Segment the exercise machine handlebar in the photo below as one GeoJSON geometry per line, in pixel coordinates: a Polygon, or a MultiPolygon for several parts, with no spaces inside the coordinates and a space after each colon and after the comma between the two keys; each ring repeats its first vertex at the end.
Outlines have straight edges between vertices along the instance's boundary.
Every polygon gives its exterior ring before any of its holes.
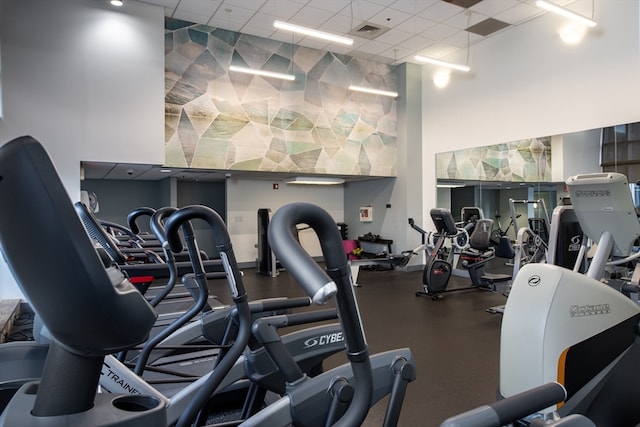
{"type": "MultiPolygon", "coordinates": [[[[218,213],[209,207],[201,205],[193,205],[182,208],[170,215],[165,224],[165,229],[167,240],[171,249],[174,253],[180,253],[183,249],[183,244],[178,233],[178,229],[187,221],[195,219],[200,219],[208,223],[212,231],[217,250],[219,251],[223,266],[226,273],[229,286],[234,299],[239,298],[246,297],[246,293],[242,279],[242,275],[239,269],[225,223],[218,213]]],[[[200,259],[197,255],[196,259],[200,259]]]]}
{"type": "Polygon", "coordinates": [[[136,222],[138,218],[145,215],[151,217],[155,211],[153,208],[147,207],[140,207],[129,213],[127,217],[127,223],[130,229],[134,234],[138,235],[141,232],[136,222]]]}
{"type": "MultiPolygon", "coordinates": [[[[327,269],[330,265],[340,265],[342,260],[335,258],[339,255],[343,256],[345,266],[347,262],[342,243],[339,251],[337,247],[330,251],[325,250],[327,236],[333,230],[339,237],[339,232],[331,218],[328,224],[325,217],[317,217],[316,213],[311,209],[311,214],[306,216],[304,212],[297,212],[289,204],[276,212],[272,218],[268,231],[268,238],[273,251],[278,254],[278,258],[297,281],[313,302],[320,305],[325,304],[337,293],[337,287],[335,282],[329,278],[316,262],[312,260],[300,246],[291,230],[296,226],[299,221],[307,220],[314,223],[310,225],[319,236],[323,252],[327,258],[327,269]]],[[[301,203],[299,205],[308,206],[301,203]]]]}
{"type": "Polygon", "coordinates": [[[342,238],[334,221],[328,213],[317,205],[302,202],[285,205],[273,215],[268,232],[268,237],[274,252],[284,266],[316,303],[325,303],[335,293],[338,311],[347,344],[347,355],[353,370],[355,387],[354,396],[349,408],[335,425],[340,426],[361,425],[367,414],[371,401],[373,382],[371,367],[366,341],[352,285],[351,270],[342,243],[342,238]],[[292,228],[298,224],[306,224],[314,230],[319,238],[326,267],[325,273],[294,238],[292,228]]]}
{"type": "Polygon", "coordinates": [[[413,218],[408,218],[408,222],[411,228],[412,228],[417,231],[421,234],[421,242],[423,246],[426,242],[426,238],[427,232],[416,224],[413,218]]]}
{"type": "Polygon", "coordinates": [[[524,392],[511,396],[488,405],[484,405],[445,420],[439,427],[497,427],[509,424],[566,399],[566,391],[563,386],[555,382],[551,382],[524,392]]]}
{"type": "MultiPolygon", "coordinates": [[[[249,341],[251,334],[251,316],[247,296],[242,279],[242,275],[238,267],[226,225],[218,213],[209,207],[198,205],[192,205],[180,209],[169,216],[165,223],[165,231],[170,248],[174,252],[182,252],[183,246],[178,231],[181,226],[191,220],[199,219],[205,221],[210,227],[226,273],[228,283],[238,314],[238,333],[232,346],[218,362],[213,372],[201,387],[182,413],[176,425],[178,427],[185,427],[189,426],[231,369],[244,350],[249,341]]],[[[194,262],[194,271],[196,278],[201,274],[204,278],[204,269],[196,269],[198,262],[194,262]]],[[[196,257],[191,259],[202,263],[196,250],[196,257]]]]}
{"type": "Polygon", "coordinates": [[[164,227],[164,222],[170,215],[178,210],[177,208],[173,207],[162,207],[154,212],[151,216],[150,223],[151,230],[161,244],[163,248],[167,245],[167,240],[166,233],[164,227]]]}
{"type": "Polygon", "coordinates": [[[166,235],[163,224],[163,220],[167,218],[171,214],[177,210],[177,208],[171,207],[164,207],[155,211],[151,217],[150,222],[150,226],[152,231],[162,246],[165,259],[169,272],[169,278],[164,288],[149,302],[154,308],[174,289],[178,274],[173,253],[170,249],[166,237],[166,235]]]}
{"type": "Polygon", "coordinates": [[[100,220],[100,225],[106,228],[113,230],[117,230],[125,234],[130,238],[135,241],[140,241],[141,238],[131,230],[124,226],[113,222],[104,220],[100,220]]]}

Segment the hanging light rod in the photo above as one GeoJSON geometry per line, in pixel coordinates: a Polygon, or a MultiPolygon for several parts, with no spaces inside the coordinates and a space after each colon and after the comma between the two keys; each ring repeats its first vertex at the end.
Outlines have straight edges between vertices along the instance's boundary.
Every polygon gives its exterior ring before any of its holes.
{"type": "Polygon", "coordinates": [[[295,81],[295,75],[260,70],[232,65],[229,68],[230,71],[256,75],[264,77],[268,77],[281,79],[291,81],[295,81]]]}
{"type": "Polygon", "coordinates": [[[293,32],[325,40],[347,45],[352,45],[354,42],[354,40],[350,38],[329,33],[305,27],[276,20],[273,24],[275,28],[293,32]]]}
{"type": "Polygon", "coordinates": [[[595,21],[582,15],[576,13],[564,8],[543,0],[537,0],[535,4],[537,7],[564,17],[585,25],[589,27],[593,27],[597,25],[595,21]]]}
{"type": "Polygon", "coordinates": [[[351,84],[348,88],[349,90],[379,95],[391,97],[398,97],[398,93],[394,91],[389,91],[371,88],[363,87],[352,85],[351,84]]]}
{"type": "Polygon", "coordinates": [[[433,58],[419,55],[415,55],[415,59],[419,61],[441,66],[445,67],[464,72],[470,72],[470,67],[466,65],[462,65],[448,62],[433,58]]]}

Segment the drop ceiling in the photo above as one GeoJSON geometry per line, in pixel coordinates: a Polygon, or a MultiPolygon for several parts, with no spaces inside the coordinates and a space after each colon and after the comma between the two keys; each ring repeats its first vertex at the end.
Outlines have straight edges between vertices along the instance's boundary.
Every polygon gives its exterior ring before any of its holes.
{"type": "MultiPolygon", "coordinates": [[[[416,53],[437,58],[444,57],[530,20],[545,13],[536,7],[533,0],[261,0],[138,0],[143,2],[164,7],[166,16],[270,39],[362,58],[389,64],[399,64],[405,62],[417,63],[413,58],[416,53]],[[277,19],[342,35],[356,34],[354,44],[347,47],[289,33],[274,29],[273,21],[277,19]],[[366,31],[358,32],[363,26],[366,31]]],[[[567,5],[574,0],[557,0],[558,5],[567,5]]]]}
{"type": "MultiPolygon", "coordinates": [[[[163,7],[165,16],[265,38],[367,59],[393,65],[405,62],[417,63],[413,57],[416,53],[437,58],[447,56],[492,36],[520,25],[545,13],[533,5],[535,0],[134,0],[163,7]],[[354,44],[347,47],[289,33],[273,28],[273,21],[277,19],[342,35],[354,36],[354,44]]],[[[179,179],[197,181],[222,181],[230,174],[235,178],[272,180],[276,178],[284,180],[300,174],[277,174],[262,172],[220,171],[174,168],[169,172],[162,172],[162,166],[113,163],[84,162],[83,171],[85,179],[120,179],[159,180],[170,176],[179,179]]],[[[567,5],[575,0],[557,0],[558,5],[567,5]]],[[[359,177],[345,176],[346,181],[358,180],[359,177]]]]}

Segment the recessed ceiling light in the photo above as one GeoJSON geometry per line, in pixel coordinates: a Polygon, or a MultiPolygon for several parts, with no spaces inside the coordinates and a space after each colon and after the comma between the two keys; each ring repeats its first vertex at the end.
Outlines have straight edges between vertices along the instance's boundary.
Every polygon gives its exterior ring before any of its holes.
{"type": "Polygon", "coordinates": [[[346,181],[342,178],[324,177],[297,177],[286,180],[286,184],[295,184],[318,185],[337,185],[342,184],[346,181]]]}

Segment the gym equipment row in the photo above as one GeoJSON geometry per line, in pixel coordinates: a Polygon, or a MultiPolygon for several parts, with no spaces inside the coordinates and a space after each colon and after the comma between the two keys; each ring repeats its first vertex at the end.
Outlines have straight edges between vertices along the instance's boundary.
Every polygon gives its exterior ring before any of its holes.
{"type": "MultiPolygon", "coordinates": [[[[307,204],[290,204],[277,211],[268,230],[274,251],[315,304],[323,304],[335,298],[349,363],[311,378],[304,374],[272,326],[291,324],[300,321],[292,316],[270,318],[263,330],[259,322],[252,323],[251,309],[224,222],[217,213],[203,206],[189,206],[172,213],[164,224],[167,245],[175,254],[183,251],[183,243],[178,231],[190,220],[204,220],[215,238],[235,308],[236,317],[234,338],[219,352],[214,370],[192,383],[194,392],[188,399],[179,399],[183,390],[169,399],[149,386],[123,393],[97,392],[107,358],[125,351],[145,341],[157,317],[156,312],[115,265],[106,267],[94,248],[45,151],[32,137],[22,137],[0,147],[0,198],[19,193],[0,215],[0,245],[22,291],[49,331],[51,339],[40,380],[27,382],[14,393],[0,417],[0,425],[111,425],[191,425],[232,372],[254,337],[285,379],[284,396],[243,421],[242,425],[360,425],[371,405],[389,395],[385,425],[396,425],[407,384],[416,377],[410,349],[400,349],[369,356],[351,282],[350,272],[339,231],[330,216],[319,207],[307,204]],[[300,246],[292,234],[292,228],[301,223],[310,225],[319,237],[327,270],[322,270],[300,246]],[[30,259],[43,255],[43,269],[33,269],[30,259]]],[[[193,272],[194,280],[203,281],[207,275],[200,265],[193,272]]],[[[127,387],[119,377],[111,382],[127,387]]],[[[112,370],[110,374],[113,379],[118,373],[112,370]]]]}
{"type": "MultiPolygon", "coordinates": [[[[0,197],[14,201],[0,212],[0,245],[20,287],[49,330],[52,338],[40,381],[26,383],[17,390],[0,417],[0,425],[52,426],[57,425],[190,425],[232,371],[253,336],[257,339],[286,379],[284,395],[244,421],[241,425],[361,425],[370,406],[389,394],[385,425],[396,424],[407,384],[415,378],[415,369],[409,349],[400,349],[369,356],[340,234],[331,217],[318,206],[302,203],[288,204],[276,212],[268,232],[274,251],[315,304],[322,304],[335,297],[350,363],[312,378],[303,374],[271,326],[288,324],[290,315],[252,324],[251,311],[224,222],[214,211],[203,206],[190,206],[172,213],[165,222],[166,242],[173,252],[181,252],[184,246],[178,232],[184,223],[195,219],[207,221],[216,239],[237,314],[237,332],[210,375],[197,380],[197,390],[174,421],[169,416],[172,402],[158,393],[96,393],[105,358],[145,341],[157,317],[153,308],[115,267],[105,267],[86,233],[45,151],[38,142],[26,136],[0,147],[0,197]],[[319,236],[326,265],[325,271],[300,247],[292,232],[293,226],[307,223],[319,236]],[[43,257],[43,269],[32,269],[31,257],[43,257]],[[267,330],[254,326],[266,322],[267,330]]],[[[556,412],[563,418],[549,420],[545,425],[596,425],[578,413],[580,408],[599,425],[634,425],[638,422],[634,376],[627,371],[636,367],[639,307],[623,294],[593,278],[554,265],[529,263],[521,269],[506,307],[503,322],[503,337],[500,391],[506,399],[460,416],[457,425],[500,425],[550,407],[556,400],[564,403],[556,412]],[[567,378],[563,387],[552,383],[558,379],[555,368],[567,378]],[[594,347],[599,356],[587,358],[594,366],[585,371],[585,355],[592,356],[594,347]],[[566,324],[575,321],[585,323],[574,328],[566,324]]],[[[630,220],[610,199],[619,189],[592,190],[604,197],[591,201],[620,217],[619,227],[627,233],[600,229],[599,249],[629,262],[631,244],[640,234],[637,218],[630,220]]],[[[596,276],[608,262],[590,263],[596,276]]],[[[204,270],[196,269],[194,276],[204,278],[204,270]]],[[[590,235],[595,230],[586,226],[585,232],[590,235]]],[[[594,261],[605,256],[596,253],[594,261]]]]}

